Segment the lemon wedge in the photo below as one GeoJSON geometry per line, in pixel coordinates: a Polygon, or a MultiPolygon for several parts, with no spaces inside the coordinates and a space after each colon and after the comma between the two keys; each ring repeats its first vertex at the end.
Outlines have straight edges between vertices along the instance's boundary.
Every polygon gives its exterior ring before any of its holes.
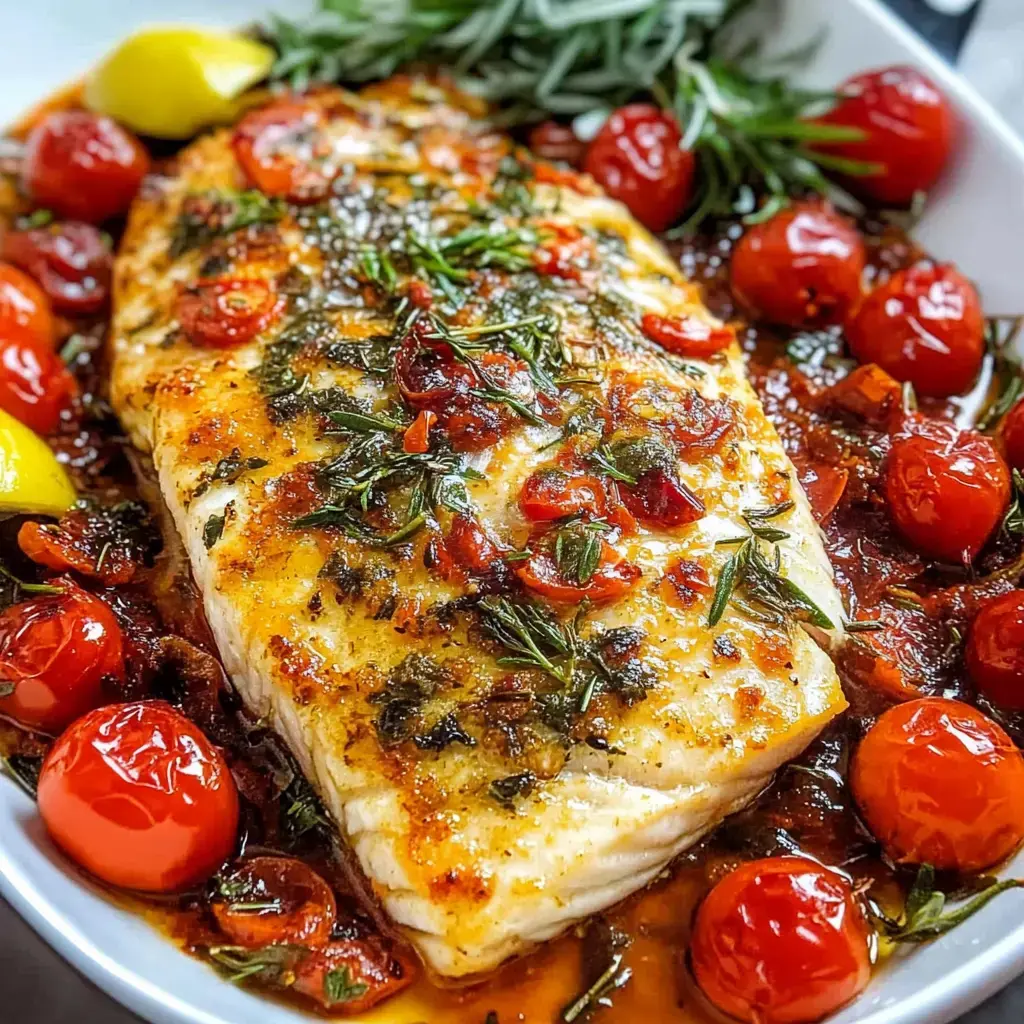
{"type": "Polygon", "coordinates": [[[27,512],[59,516],[76,501],[76,492],[67,475],[46,443],[29,428],[7,413],[0,409],[0,513],[27,512]]]}
{"type": "Polygon", "coordinates": [[[86,105],[97,113],[105,114],[140,134],[169,139],[187,139],[208,126],[233,121],[238,111],[237,99],[245,90],[266,77],[276,57],[275,50],[248,37],[195,27],[149,27],[127,38],[94,69],[86,80],[84,95],[86,105]]]}

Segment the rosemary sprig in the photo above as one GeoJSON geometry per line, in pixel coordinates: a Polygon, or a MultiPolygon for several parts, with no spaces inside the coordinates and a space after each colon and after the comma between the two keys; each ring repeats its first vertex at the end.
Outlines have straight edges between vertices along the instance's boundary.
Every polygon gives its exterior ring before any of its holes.
{"type": "Polygon", "coordinates": [[[606,968],[589,988],[563,1010],[561,1017],[562,1024],[572,1024],[603,1003],[613,991],[625,986],[632,977],[632,969],[622,967],[624,953],[618,952],[613,954],[606,968]]]}
{"type": "Polygon", "coordinates": [[[1002,522],[1002,529],[1006,534],[1017,537],[1024,536],[1024,476],[1015,467],[1012,471],[1013,499],[1002,522]]]}
{"type": "Polygon", "coordinates": [[[516,602],[504,597],[485,597],[478,603],[483,629],[511,653],[497,659],[499,665],[532,668],[542,670],[565,687],[572,685],[579,640],[574,621],[562,624],[546,609],[537,604],[516,602]]]}
{"type": "Polygon", "coordinates": [[[578,586],[583,586],[593,575],[599,565],[602,547],[602,534],[608,532],[609,526],[605,523],[598,521],[585,522],[575,521],[564,525],[556,532],[553,547],[554,559],[559,572],[564,579],[578,586]]]}
{"type": "Polygon", "coordinates": [[[1024,329],[1024,315],[1009,317],[991,317],[986,320],[986,343],[994,364],[993,371],[998,393],[979,410],[975,425],[979,431],[986,432],[995,427],[1024,394],[1024,382],[1020,360],[1014,353],[1015,344],[1024,329]]]}
{"type": "Polygon", "coordinates": [[[0,560],[0,611],[22,599],[22,595],[54,595],[63,593],[63,588],[57,585],[25,582],[16,576],[0,560]]]}

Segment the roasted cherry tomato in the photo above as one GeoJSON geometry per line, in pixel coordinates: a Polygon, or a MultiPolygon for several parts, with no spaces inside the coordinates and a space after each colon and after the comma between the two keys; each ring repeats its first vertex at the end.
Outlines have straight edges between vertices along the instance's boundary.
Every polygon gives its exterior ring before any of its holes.
{"type": "Polygon", "coordinates": [[[519,498],[519,506],[525,517],[532,522],[545,522],[584,513],[596,516],[604,515],[606,508],[606,495],[599,479],[587,474],[571,474],[559,468],[536,470],[525,482],[519,498]]]}
{"type": "Polygon", "coordinates": [[[866,134],[862,140],[814,145],[816,149],[848,159],[880,165],[877,173],[847,177],[843,180],[852,191],[879,205],[898,207],[910,206],[916,192],[929,190],[938,179],[949,159],[956,131],[956,119],[949,102],[935,84],[915,68],[897,66],[859,74],[839,87],[841,99],[835,108],[819,120],[824,123],[859,128],[866,134]]]}
{"type": "Polygon", "coordinates": [[[465,395],[478,383],[472,370],[464,364],[458,362],[453,349],[445,342],[425,337],[426,329],[417,324],[400,345],[395,360],[396,379],[403,398],[413,407],[438,409],[456,395],[465,395]]]}
{"type": "Polygon", "coordinates": [[[514,572],[525,586],[553,602],[578,605],[584,598],[596,604],[615,600],[632,588],[643,575],[639,567],[625,559],[607,542],[599,541],[600,546],[596,566],[584,580],[569,579],[561,572],[553,552],[543,549],[535,550],[528,560],[513,563],[514,572]]]}
{"type": "Polygon", "coordinates": [[[297,859],[279,856],[259,856],[244,860],[221,876],[220,892],[225,896],[212,902],[211,907],[219,925],[234,944],[250,947],[285,944],[315,947],[326,944],[330,938],[337,915],[335,896],[327,883],[311,868],[297,859]]]}
{"type": "Polygon", "coordinates": [[[177,304],[177,314],[183,331],[195,345],[223,348],[247,343],[277,319],[283,307],[283,301],[268,281],[252,278],[201,280],[179,292],[177,304]]]}
{"type": "Polygon", "coordinates": [[[79,719],[57,739],[44,762],[39,780],[38,801],[41,817],[54,840],[76,862],[109,884],[150,892],[174,892],[206,881],[233,851],[239,818],[239,803],[235,784],[222,755],[193,723],[164,701],[145,701],[100,708],[79,719]]]}
{"type": "Polygon", "coordinates": [[[1000,522],[1008,506],[1010,494],[1010,476],[1007,466],[989,439],[975,432],[962,430],[951,422],[918,418],[911,422],[912,432],[896,440],[890,451],[884,481],[884,489],[892,517],[901,534],[922,553],[937,560],[957,564],[973,559],[1000,522]]]}
{"type": "Polygon", "coordinates": [[[39,283],[56,312],[70,316],[89,316],[100,312],[109,300],[112,269],[112,253],[101,232],[92,225],[76,221],[67,221],[28,230],[7,232],[3,241],[3,257],[31,275],[39,283]]]}
{"type": "Polygon", "coordinates": [[[1001,426],[999,434],[1006,460],[1012,468],[1024,472],[1024,401],[1018,401],[1006,416],[1001,426]]]}
{"type": "Polygon", "coordinates": [[[854,356],[863,363],[875,363],[898,380],[911,383],[919,394],[940,397],[961,393],[972,385],[980,369],[984,352],[984,320],[980,302],[974,287],[950,265],[919,264],[897,274],[869,294],[858,312],[847,325],[847,337],[854,356]]]}
{"type": "Polygon", "coordinates": [[[19,528],[17,538],[21,551],[34,562],[56,572],[72,572],[101,581],[109,586],[121,586],[132,580],[144,558],[137,545],[122,537],[112,536],[110,519],[96,516],[81,508],[66,512],[57,524],[26,521],[19,528]]]}
{"type": "Polygon", "coordinates": [[[336,940],[302,958],[295,967],[294,990],[318,1003],[328,1010],[341,1011],[346,1015],[361,1014],[409,986],[418,974],[413,958],[390,951],[381,938],[374,936],[363,939],[342,939],[336,940]]]}
{"type": "Polygon", "coordinates": [[[693,154],[680,148],[681,133],[675,118],[651,104],[631,104],[614,111],[602,127],[587,150],[583,168],[604,188],[607,194],[624,203],[639,221],[652,231],[660,231],[670,226],[683,212],[690,200],[695,163],[693,154]]]}
{"type": "Polygon", "coordinates": [[[324,135],[325,118],[322,112],[309,104],[283,99],[263,108],[251,111],[238,123],[233,142],[235,154],[247,178],[258,189],[268,195],[283,197],[298,203],[315,202],[326,196],[338,169],[330,159],[330,146],[324,135]]]}
{"type": "Polygon", "coordinates": [[[528,145],[531,151],[542,159],[566,163],[576,168],[581,167],[586,153],[587,144],[577,137],[571,127],[549,119],[537,125],[529,132],[528,145]]]}
{"type": "Polygon", "coordinates": [[[413,422],[405,431],[403,437],[403,448],[407,453],[420,454],[426,453],[429,449],[429,438],[430,432],[437,419],[437,414],[429,410],[421,410],[413,422]]]}
{"type": "Polygon", "coordinates": [[[703,501],[672,473],[659,469],[652,469],[642,474],[635,485],[619,484],[619,491],[622,501],[635,518],[643,523],[659,527],[670,528],[689,524],[703,517],[706,510],[703,501]]]}
{"type": "Polygon", "coordinates": [[[645,335],[666,350],[684,357],[706,359],[725,349],[736,340],[735,330],[727,325],[714,325],[697,316],[667,317],[654,314],[645,314],[640,324],[645,335]]]}
{"type": "Polygon", "coordinates": [[[54,320],[49,301],[36,282],[23,271],[8,263],[0,263],[0,337],[8,327],[29,332],[42,345],[52,345],[54,338],[54,320]]]}
{"type": "Polygon", "coordinates": [[[810,1024],[833,1013],[860,993],[869,982],[871,967],[868,926],[847,879],[809,859],[789,856],[746,862],[719,881],[699,907],[689,950],[695,978],[705,994],[722,1012],[751,1024],[810,1024]]]}
{"type": "Polygon", "coordinates": [[[62,593],[34,598],[11,606],[0,615],[0,679],[11,692],[0,698],[0,712],[33,729],[56,734],[88,710],[104,702],[104,684],[124,678],[123,639],[120,627],[107,605],[67,580],[59,580],[62,593]]]}
{"type": "Polygon", "coordinates": [[[870,363],[858,367],[827,390],[827,400],[829,405],[873,426],[884,429],[899,425],[903,418],[902,405],[902,389],[898,381],[876,364],[870,363]]]}
{"type": "Polygon", "coordinates": [[[860,300],[862,275],[866,264],[865,246],[856,228],[826,204],[816,201],[795,202],[765,222],[749,227],[732,255],[731,276],[733,290],[754,318],[794,327],[812,327],[842,323],[860,300]]]}
{"type": "Polygon", "coordinates": [[[1000,707],[1024,711],[1024,591],[1016,590],[990,600],[980,610],[972,623],[965,653],[968,670],[978,690],[1000,707]]]}
{"type": "Polygon", "coordinates": [[[12,326],[0,331],[0,407],[36,432],[44,435],[53,432],[59,424],[62,411],[69,407],[77,390],[73,376],[52,349],[43,345],[30,330],[12,326]]]}
{"type": "Polygon", "coordinates": [[[483,576],[495,572],[501,563],[503,552],[496,542],[491,538],[475,518],[465,515],[459,514],[453,517],[452,524],[445,540],[445,547],[454,564],[474,576],[483,576]]]}
{"type": "Polygon", "coordinates": [[[63,217],[97,223],[126,212],[149,168],[149,156],[140,141],[110,118],[81,110],[63,110],[48,114],[36,124],[27,138],[22,173],[23,187],[37,205],[51,209],[63,217]]]}
{"type": "Polygon", "coordinates": [[[975,872],[995,865],[1012,853],[1024,838],[1024,757],[1000,726],[972,706],[945,698],[929,697],[897,705],[883,714],[863,739],[853,759],[849,782],[862,816],[891,859],[898,863],[929,864],[940,870],[975,872]]]}

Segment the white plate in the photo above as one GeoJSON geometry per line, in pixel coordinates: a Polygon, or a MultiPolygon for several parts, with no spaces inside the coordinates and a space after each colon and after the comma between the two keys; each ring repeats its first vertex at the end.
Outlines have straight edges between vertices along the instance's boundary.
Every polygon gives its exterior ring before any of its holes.
{"type": "MultiPolygon", "coordinates": [[[[830,33],[807,78],[825,86],[864,68],[899,62],[915,63],[935,78],[958,105],[964,126],[956,163],[937,192],[917,235],[935,255],[955,261],[980,284],[989,313],[1024,312],[1024,263],[1019,256],[1024,235],[1024,146],[968,86],[874,0],[788,0],[780,36],[790,45],[811,35],[826,15],[830,33]]],[[[208,967],[179,953],[134,914],[119,907],[70,867],[47,840],[28,797],[0,778],[0,891],[51,945],[113,997],[156,1024],[296,1024],[311,1018],[222,982],[208,967]]],[[[261,14],[261,4],[235,0],[207,0],[1,0],[0,38],[4,56],[4,87],[0,92],[0,124],[4,122],[83,69],[119,37],[146,21],[194,21],[236,24],[261,14]]],[[[863,997],[832,1020],[833,1024],[943,1024],[979,1003],[1024,969],[1024,891],[1007,893],[949,935],[890,964],[873,982],[863,997]]],[[[419,1017],[413,1014],[373,1016],[390,1024],[410,1024],[419,1017]]],[[[279,0],[277,9],[305,10],[300,0],[279,0]]],[[[1024,853],[1007,870],[1024,874],[1024,853]]]]}

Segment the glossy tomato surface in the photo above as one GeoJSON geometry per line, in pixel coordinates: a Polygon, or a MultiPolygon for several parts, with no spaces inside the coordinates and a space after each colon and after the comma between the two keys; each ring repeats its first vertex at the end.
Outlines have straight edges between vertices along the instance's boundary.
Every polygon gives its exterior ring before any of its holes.
{"type": "Polygon", "coordinates": [[[649,313],[642,317],[641,326],[645,335],[666,350],[684,357],[706,359],[724,350],[736,340],[735,330],[727,325],[714,325],[701,318],[693,316],[679,317],[668,317],[649,313]]]}
{"type": "Polygon", "coordinates": [[[847,337],[852,352],[861,363],[875,363],[899,381],[910,382],[920,395],[944,397],[966,391],[977,377],[985,350],[983,313],[978,295],[972,284],[951,266],[924,263],[900,272],[871,292],[847,327],[847,337]]]}
{"type": "Polygon", "coordinates": [[[62,110],[48,114],[35,125],[27,139],[22,174],[23,187],[37,205],[51,210],[62,217],[94,223],[99,223],[126,212],[149,168],[149,156],[139,140],[110,118],[82,110],[62,110]]]}
{"type": "Polygon", "coordinates": [[[301,960],[296,967],[294,990],[316,1002],[329,1011],[340,1012],[347,1016],[364,1012],[408,987],[417,977],[417,967],[410,957],[391,952],[379,937],[364,939],[338,939],[301,960]]]}
{"type": "Polygon", "coordinates": [[[524,516],[532,522],[546,522],[578,514],[603,515],[606,508],[606,496],[600,480],[586,473],[573,474],[557,468],[537,470],[526,480],[520,493],[519,504],[524,516]]]}
{"type": "Polygon", "coordinates": [[[24,271],[9,263],[0,263],[0,337],[9,327],[19,331],[27,331],[44,346],[53,346],[55,325],[49,301],[37,283],[24,271]]]}
{"type": "Polygon", "coordinates": [[[1000,439],[1005,457],[1010,466],[1020,471],[1024,471],[1024,401],[1019,401],[1010,411],[1005,418],[1000,428],[1000,439]]]}
{"type": "Polygon", "coordinates": [[[959,701],[930,697],[897,705],[884,713],[866,735],[854,755],[849,782],[863,818],[891,859],[899,863],[922,864],[963,872],[979,871],[999,863],[1014,851],[1024,838],[1024,757],[1001,727],[975,708],[959,701]]]}
{"type": "Polygon", "coordinates": [[[928,191],[936,183],[950,158],[956,136],[956,118],[949,102],[936,85],[916,68],[896,66],[863,73],[851,78],[838,88],[841,99],[835,108],[819,120],[829,124],[849,126],[863,130],[863,140],[815,145],[818,149],[852,160],[879,165],[876,173],[846,177],[843,181],[851,190],[878,205],[897,207],[909,206],[917,191],[928,191]]]}
{"type": "Polygon", "coordinates": [[[277,319],[283,307],[283,302],[269,281],[253,278],[201,280],[181,291],[177,303],[177,313],[183,331],[194,344],[207,347],[224,348],[247,343],[277,319]]]}
{"type": "Polygon", "coordinates": [[[855,997],[868,983],[871,971],[866,921],[846,878],[810,860],[798,857],[779,857],[748,862],[733,870],[716,885],[698,909],[691,944],[691,959],[696,980],[709,999],[724,1013],[750,1024],[810,1024],[831,1014],[855,997]]]}
{"type": "Polygon", "coordinates": [[[903,537],[925,556],[951,564],[969,562],[976,556],[1004,516],[1010,499],[1010,473],[991,440],[973,431],[962,430],[950,421],[911,419],[907,432],[893,443],[885,470],[884,491],[893,520],[903,537]]]}
{"type": "Polygon", "coordinates": [[[1024,591],[1014,591],[992,599],[983,605],[971,625],[965,655],[969,673],[978,690],[1000,707],[1024,711],[1024,591]]]}
{"type": "Polygon", "coordinates": [[[70,407],[77,390],[74,378],[59,357],[48,344],[44,345],[28,328],[11,326],[0,329],[0,407],[37,433],[45,435],[53,432],[59,424],[62,412],[70,407]]]}
{"type": "Polygon", "coordinates": [[[842,323],[860,300],[862,275],[866,264],[866,249],[859,233],[854,226],[825,203],[810,200],[795,202],[766,221],[749,227],[732,253],[731,282],[734,293],[754,318],[793,327],[816,327],[842,323]]]}
{"type": "Polygon", "coordinates": [[[2,253],[4,258],[28,273],[41,287],[56,312],[69,316],[89,316],[102,312],[109,300],[112,269],[112,254],[107,241],[98,229],[89,224],[78,221],[65,221],[38,228],[7,232],[3,238],[2,253]]]}
{"type": "Polygon", "coordinates": [[[13,605],[0,614],[0,678],[12,691],[0,699],[0,713],[32,729],[55,735],[83,714],[107,700],[105,684],[124,678],[123,634],[109,606],[66,579],[55,583],[63,590],[60,594],[41,596],[13,605]]]}
{"type": "Polygon", "coordinates": [[[584,161],[584,168],[604,189],[607,194],[624,203],[641,223],[652,231],[664,230],[680,217],[690,200],[695,164],[693,153],[680,149],[681,134],[678,124],[670,114],[650,104],[631,104],[614,111],[589,146],[584,161]]]}
{"type": "Polygon", "coordinates": [[[160,700],[101,707],[79,719],[58,738],[44,762],[37,789],[40,814],[53,839],[76,862],[102,880],[116,886],[150,892],[175,892],[206,881],[234,849],[239,815],[238,791],[222,755],[187,717],[160,700]]]}
{"type": "Polygon", "coordinates": [[[568,579],[561,572],[553,554],[545,549],[535,550],[527,560],[514,563],[513,568],[516,575],[525,586],[535,593],[553,602],[568,604],[578,604],[584,600],[600,603],[616,600],[638,583],[642,574],[639,567],[625,559],[608,542],[600,541],[600,551],[594,571],[583,581],[568,579]]]}
{"type": "Polygon", "coordinates": [[[219,890],[225,896],[212,904],[213,913],[220,927],[233,943],[252,948],[275,944],[292,944],[311,947],[324,945],[330,938],[337,915],[336,899],[329,886],[310,866],[295,858],[279,856],[257,856],[242,861],[220,876],[219,890]]]}
{"type": "Polygon", "coordinates": [[[689,524],[703,517],[706,511],[705,502],[673,474],[659,469],[653,469],[641,475],[635,485],[621,484],[618,489],[624,505],[637,520],[652,526],[671,528],[689,524]]]}

